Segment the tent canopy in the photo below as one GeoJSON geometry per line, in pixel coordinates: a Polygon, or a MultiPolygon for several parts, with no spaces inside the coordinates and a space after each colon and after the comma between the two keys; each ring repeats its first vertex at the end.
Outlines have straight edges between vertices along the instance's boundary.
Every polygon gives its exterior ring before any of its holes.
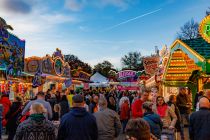
{"type": "Polygon", "coordinates": [[[91,81],[95,83],[108,83],[109,80],[104,76],[97,72],[95,74],[90,77],[90,81],[91,81]]]}

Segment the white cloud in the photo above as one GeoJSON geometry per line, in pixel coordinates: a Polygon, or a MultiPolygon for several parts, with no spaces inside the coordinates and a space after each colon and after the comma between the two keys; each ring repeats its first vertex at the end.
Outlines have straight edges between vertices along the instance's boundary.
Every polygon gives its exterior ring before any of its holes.
{"type": "Polygon", "coordinates": [[[120,10],[124,10],[128,8],[128,6],[134,2],[135,1],[137,0],[97,0],[93,1],[83,0],[65,0],[65,7],[70,10],[76,12],[80,11],[87,6],[97,7],[99,8],[103,8],[108,6],[112,6],[120,8],[120,10]]]}
{"type": "Polygon", "coordinates": [[[85,6],[86,2],[86,0],[65,0],[65,7],[72,11],[79,11],[85,6]]]}
{"type": "Polygon", "coordinates": [[[109,5],[117,7],[124,9],[126,9],[127,8],[129,3],[128,2],[127,0],[100,0],[101,5],[104,6],[111,6],[109,5]]]}
{"type": "Polygon", "coordinates": [[[98,59],[88,59],[84,61],[88,63],[93,67],[95,67],[93,66],[104,61],[105,60],[107,60],[113,64],[115,68],[122,68],[121,61],[120,62],[121,58],[122,57],[113,57],[109,56],[111,57],[102,57],[98,59]]]}
{"type": "Polygon", "coordinates": [[[18,14],[18,13],[22,14],[26,14],[30,13],[32,9],[32,5],[26,0],[1,0],[0,3],[0,8],[3,9],[8,12],[18,14]]]}
{"type": "Polygon", "coordinates": [[[84,32],[89,32],[91,30],[86,26],[79,26],[79,29],[84,32]]]}

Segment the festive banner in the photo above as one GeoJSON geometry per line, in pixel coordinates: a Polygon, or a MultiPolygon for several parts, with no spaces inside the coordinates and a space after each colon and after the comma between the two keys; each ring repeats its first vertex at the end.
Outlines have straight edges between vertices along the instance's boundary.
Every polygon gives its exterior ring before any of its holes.
{"type": "Polygon", "coordinates": [[[32,83],[32,87],[34,88],[38,87],[42,85],[42,76],[41,78],[42,73],[40,69],[39,69],[34,76],[32,83]]]}
{"type": "Polygon", "coordinates": [[[67,78],[64,82],[66,88],[69,88],[72,84],[72,79],[70,77],[68,80],[67,78]]]}

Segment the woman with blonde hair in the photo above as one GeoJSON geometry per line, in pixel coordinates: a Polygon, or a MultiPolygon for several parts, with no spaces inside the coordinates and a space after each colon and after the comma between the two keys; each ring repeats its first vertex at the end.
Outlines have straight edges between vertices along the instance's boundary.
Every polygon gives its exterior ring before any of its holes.
{"type": "Polygon", "coordinates": [[[14,140],[29,140],[27,139],[34,140],[55,140],[55,128],[53,124],[53,123],[46,119],[46,118],[44,115],[45,112],[46,114],[46,110],[43,105],[37,102],[35,102],[31,105],[30,110],[30,115],[28,119],[23,122],[18,126],[14,140]]]}

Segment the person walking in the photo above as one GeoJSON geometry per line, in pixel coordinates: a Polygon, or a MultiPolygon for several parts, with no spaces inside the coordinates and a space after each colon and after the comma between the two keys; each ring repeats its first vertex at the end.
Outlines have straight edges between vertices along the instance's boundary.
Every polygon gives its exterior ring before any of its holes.
{"type": "Polygon", "coordinates": [[[97,140],[98,136],[98,131],[96,122],[96,118],[93,115],[86,111],[86,110],[84,107],[84,98],[82,95],[76,94],[78,95],[74,95],[72,99],[72,109],[61,118],[60,126],[58,132],[58,136],[57,140],[97,140]]]}
{"type": "Polygon", "coordinates": [[[175,113],[165,102],[163,97],[162,96],[158,96],[156,100],[156,105],[153,106],[153,108],[154,112],[158,114],[160,117],[163,123],[163,127],[162,132],[161,139],[166,137],[170,140],[174,140],[175,126],[177,119],[177,117],[175,113]]]}
{"type": "Polygon", "coordinates": [[[17,122],[18,118],[21,113],[22,109],[22,99],[20,97],[16,96],[13,103],[5,117],[5,118],[7,121],[6,128],[8,132],[8,140],[13,140],[14,136],[15,136],[16,130],[18,126],[17,122]]]}
{"type": "Polygon", "coordinates": [[[188,121],[187,122],[188,125],[189,123],[189,116],[191,112],[191,108],[192,102],[191,104],[190,98],[187,94],[186,92],[186,88],[184,87],[180,87],[179,90],[179,94],[177,96],[176,100],[176,104],[180,112],[181,118],[181,126],[184,131],[184,120],[188,121]]]}
{"type": "Polygon", "coordinates": [[[170,108],[171,106],[171,108],[175,113],[177,117],[177,121],[175,127],[177,132],[180,132],[181,140],[184,140],[185,139],[184,132],[184,131],[181,126],[181,117],[180,112],[176,104],[176,96],[174,95],[170,95],[169,97],[169,101],[167,103],[170,108]]]}
{"type": "Polygon", "coordinates": [[[45,101],[45,97],[44,92],[38,92],[37,95],[37,99],[29,102],[25,107],[22,112],[22,116],[24,116],[29,110],[32,104],[36,102],[41,103],[47,110],[46,114],[45,115],[48,119],[52,119],[53,115],[52,113],[52,109],[50,103],[45,101]]]}
{"type": "Polygon", "coordinates": [[[150,132],[158,139],[160,139],[161,135],[162,128],[163,124],[159,115],[153,112],[152,109],[153,103],[151,102],[144,102],[143,105],[143,113],[144,111],[143,118],[146,122],[147,121],[150,126],[150,132]]]}
{"type": "Polygon", "coordinates": [[[120,117],[120,118],[123,128],[123,133],[125,133],[125,129],[128,121],[130,117],[130,113],[129,100],[127,99],[126,98],[121,106],[120,117]]]}
{"type": "MultiPolygon", "coordinates": [[[[195,96],[194,101],[194,109],[196,109],[197,107],[198,101],[199,103],[199,98],[203,96],[204,96],[204,92],[203,91],[199,91],[195,96]]],[[[200,109],[198,109],[198,110],[199,110],[200,109]]]]}
{"type": "Polygon", "coordinates": [[[137,99],[136,99],[134,103],[132,105],[132,117],[134,118],[138,118],[141,117],[139,118],[143,117],[143,115],[142,106],[144,102],[148,101],[149,96],[149,92],[145,91],[144,91],[142,95],[139,93],[139,97],[142,97],[137,99]]]}
{"type": "Polygon", "coordinates": [[[47,120],[44,114],[46,111],[46,110],[42,104],[37,102],[36,102],[32,104],[30,108],[30,115],[28,119],[21,123],[18,127],[15,135],[14,140],[55,140],[55,129],[53,124],[51,121],[47,120]]]}
{"type": "Polygon", "coordinates": [[[150,132],[150,127],[148,123],[144,120],[140,118],[135,118],[137,119],[131,119],[129,120],[127,125],[126,128],[126,140],[158,140],[155,138],[153,138],[151,133],[150,132]]]}
{"type": "Polygon", "coordinates": [[[191,114],[190,119],[189,131],[190,139],[193,140],[208,140],[210,139],[210,135],[209,131],[210,127],[210,106],[209,99],[205,97],[202,97],[199,101],[199,107],[200,105],[199,111],[195,112],[191,114]]]}
{"type": "Polygon", "coordinates": [[[6,126],[6,121],[5,116],[8,112],[11,106],[11,103],[9,99],[8,95],[4,94],[1,96],[0,103],[0,104],[4,105],[3,106],[2,119],[3,117],[2,122],[3,126],[6,126]]]}
{"type": "Polygon", "coordinates": [[[60,118],[65,114],[69,112],[70,109],[66,95],[62,95],[60,103],[59,102],[60,108],[60,118]]]}
{"type": "Polygon", "coordinates": [[[93,100],[89,106],[89,111],[90,113],[94,113],[98,111],[99,110],[98,101],[99,100],[97,95],[94,95],[93,98],[93,100]]]}
{"type": "Polygon", "coordinates": [[[99,104],[100,110],[98,112],[94,113],[94,115],[96,118],[97,125],[98,129],[98,140],[114,140],[119,134],[121,130],[121,125],[120,121],[119,116],[116,112],[108,108],[107,107],[107,101],[106,99],[102,94],[99,99],[99,104]]]}

